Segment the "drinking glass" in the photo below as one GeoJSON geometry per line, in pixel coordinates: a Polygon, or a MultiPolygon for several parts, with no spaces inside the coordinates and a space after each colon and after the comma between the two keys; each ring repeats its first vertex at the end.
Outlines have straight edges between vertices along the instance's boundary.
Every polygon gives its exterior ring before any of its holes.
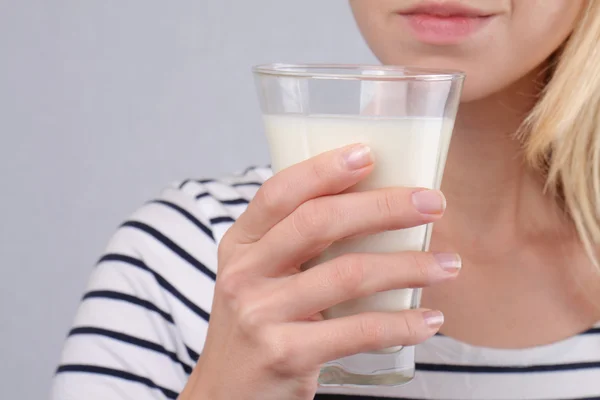
{"type": "MultiPolygon", "coordinates": [[[[274,172],[278,172],[285,168],[329,150],[356,143],[362,143],[370,146],[375,162],[374,170],[367,178],[346,191],[355,192],[398,186],[439,189],[460,98],[464,76],[462,72],[398,66],[344,65],[303,65],[271,64],[256,66],[253,70],[274,172]]],[[[412,380],[415,370],[414,346],[400,346],[373,352],[349,356],[323,365],[319,378],[320,385],[399,385],[412,380]]],[[[423,226],[346,239],[333,243],[322,254],[301,266],[305,269],[347,253],[382,253],[408,251],[428,251],[432,225],[423,226]]],[[[338,304],[323,312],[324,318],[340,318],[362,312],[391,312],[420,307],[420,289],[397,289],[338,304]]]]}

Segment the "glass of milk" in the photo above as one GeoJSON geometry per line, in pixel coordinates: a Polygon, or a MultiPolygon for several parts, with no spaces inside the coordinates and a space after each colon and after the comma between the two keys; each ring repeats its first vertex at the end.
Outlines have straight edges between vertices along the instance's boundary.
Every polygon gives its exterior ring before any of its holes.
{"type": "MultiPolygon", "coordinates": [[[[419,187],[439,189],[465,75],[459,72],[395,66],[341,65],[300,65],[272,64],[257,66],[253,69],[274,171],[278,171],[324,152],[351,144],[362,143],[369,145],[375,160],[375,170],[365,179],[348,191],[364,191],[379,188],[398,186],[419,187]]],[[[320,385],[399,385],[412,380],[415,370],[414,348],[408,346],[387,349],[377,352],[346,357],[323,365],[319,379],[320,385]]],[[[413,228],[386,232],[336,242],[320,255],[302,267],[307,268],[347,253],[360,253],[415,251],[427,251],[432,227],[425,225],[413,228]]],[[[325,318],[335,318],[368,311],[395,311],[420,307],[420,289],[399,289],[345,302],[324,311],[325,318]]]]}

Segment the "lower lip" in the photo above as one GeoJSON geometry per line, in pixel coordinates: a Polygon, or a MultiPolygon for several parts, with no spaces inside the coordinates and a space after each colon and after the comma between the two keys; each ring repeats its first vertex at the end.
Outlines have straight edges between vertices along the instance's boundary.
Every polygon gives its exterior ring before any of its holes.
{"type": "Polygon", "coordinates": [[[491,20],[492,16],[478,17],[453,16],[443,17],[430,14],[400,14],[405,19],[418,40],[429,44],[444,45],[458,44],[480,30],[491,20]]]}

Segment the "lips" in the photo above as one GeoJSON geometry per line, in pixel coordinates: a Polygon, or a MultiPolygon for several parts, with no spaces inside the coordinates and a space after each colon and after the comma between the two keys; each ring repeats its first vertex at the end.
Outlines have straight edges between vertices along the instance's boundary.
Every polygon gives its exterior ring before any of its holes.
{"type": "Polygon", "coordinates": [[[406,10],[400,11],[399,14],[404,15],[427,15],[442,18],[460,17],[469,18],[475,18],[488,17],[494,14],[491,12],[465,6],[463,4],[451,2],[423,2],[406,10]]]}
{"type": "Polygon", "coordinates": [[[459,3],[447,2],[442,3],[438,2],[434,3],[423,2],[409,9],[397,12],[407,24],[410,30],[419,41],[429,44],[438,45],[446,45],[459,44],[467,39],[485,26],[492,19],[495,14],[493,12],[467,7],[459,3]]]}

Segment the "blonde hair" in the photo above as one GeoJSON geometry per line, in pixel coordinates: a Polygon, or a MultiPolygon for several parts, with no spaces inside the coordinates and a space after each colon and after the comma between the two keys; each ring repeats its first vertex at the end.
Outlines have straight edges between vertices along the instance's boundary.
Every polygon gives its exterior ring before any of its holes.
{"type": "Polygon", "coordinates": [[[526,120],[521,130],[526,158],[535,167],[547,174],[547,188],[561,199],[577,230],[581,240],[592,262],[600,268],[595,246],[600,242],[600,1],[588,0],[588,4],[572,34],[553,60],[551,76],[538,102],[526,120]]]}

